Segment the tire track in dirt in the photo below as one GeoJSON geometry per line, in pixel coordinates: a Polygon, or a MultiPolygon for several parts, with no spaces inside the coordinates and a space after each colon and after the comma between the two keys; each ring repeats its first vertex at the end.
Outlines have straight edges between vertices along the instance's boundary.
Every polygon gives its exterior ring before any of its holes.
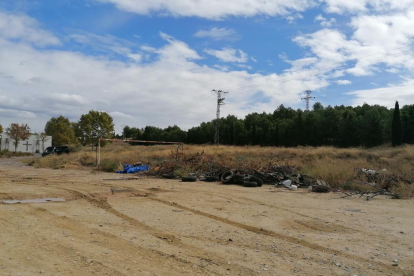
{"type": "Polygon", "coordinates": [[[414,271],[410,270],[405,270],[398,267],[391,267],[385,264],[353,255],[337,250],[329,248],[313,243],[293,237],[285,235],[261,228],[241,223],[235,221],[229,220],[225,218],[210,214],[194,209],[172,202],[149,196],[148,199],[170,206],[191,212],[197,215],[203,216],[214,220],[246,230],[257,234],[272,237],[312,249],[321,252],[339,256],[355,261],[359,262],[364,261],[362,262],[373,264],[384,269],[408,276],[414,276],[414,271]]]}
{"type": "MultiPolygon", "coordinates": [[[[413,271],[400,269],[399,267],[390,267],[378,262],[368,260],[332,249],[326,248],[322,246],[304,241],[277,233],[251,226],[232,221],[213,215],[196,210],[183,206],[151,197],[146,197],[152,199],[176,208],[180,208],[194,213],[200,215],[213,219],[220,221],[227,224],[236,226],[252,232],[258,234],[266,235],[272,237],[291,242],[297,244],[305,246],[309,248],[327,253],[336,254],[343,257],[354,260],[359,261],[367,262],[379,265],[387,270],[391,270],[398,273],[405,272],[407,273],[404,275],[413,275],[413,271]]],[[[245,199],[261,204],[263,203],[246,198],[245,199]]],[[[303,216],[307,216],[298,213],[296,214],[303,216]]],[[[291,211],[283,210],[285,211],[293,213],[291,211]]],[[[60,186],[55,188],[61,188],[60,186]]],[[[272,207],[279,208],[274,206],[272,207]]]]}
{"type": "MultiPolygon", "coordinates": [[[[314,217],[303,214],[277,206],[271,204],[267,204],[260,201],[255,200],[245,197],[236,196],[232,197],[228,197],[210,192],[206,192],[189,189],[182,189],[184,190],[218,197],[223,198],[227,200],[236,202],[242,204],[248,201],[279,210],[289,213],[297,215],[304,218],[315,220],[326,223],[331,223],[331,222],[323,220],[319,218],[314,217]]],[[[363,231],[364,230],[358,230],[351,227],[345,226],[341,224],[336,223],[334,224],[338,226],[345,230],[356,233],[360,233],[365,234],[370,236],[374,236],[382,240],[387,239],[391,242],[396,243],[401,245],[405,245],[405,244],[393,239],[392,240],[387,237],[382,236],[375,233],[363,231]]],[[[319,227],[311,227],[305,222],[295,220],[293,221],[303,226],[316,231],[325,232],[319,227]]]]}
{"type": "Polygon", "coordinates": [[[76,263],[77,267],[92,274],[99,272],[99,275],[109,275],[124,276],[126,275],[117,270],[109,267],[95,260],[93,263],[87,262],[87,257],[81,254],[74,254],[73,250],[69,248],[64,246],[60,243],[51,241],[50,239],[43,239],[41,242],[36,239],[37,235],[28,235],[24,232],[20,233],[19,229],[14,228],[7,230],[11,233],[16,234],[23,236],[24,237],[20,240],[24,240],[25,244],[31,244],[30,248],[42,249],[49,254],[53,254],[54,257],[58,256],[62,259],[66,259],[71,258],[71,260],[76,259],[82,263],[76,263]]]}
{"type": "MultiPolygon", "coordinates": [[[[76,221],[66,217],[62,217],[50,212],[43,208],[36,208],[33,212],[36,217],[40,217],[46,220],[51,220],[56,225],[71,232],[76,233],[76,236],[87,242],[92,243],[90,233],[93,232],[93,240],[96,241],[109,249],[117,252],[121,251],[123,255],[128,256],[127,259],[130,259],[138,254],[138,255],[149,263],[154,262],[154,259],[158,267],[161,266],[167,269],[177,269],[181,264],[187,270],[194,270],[193,265],[194,263],[174,255],[170,255],[166,253],[153,249],[146,248],[138,245],[129,243],[128,241],[120,237],[98,229],[88,227],[76,221]],[[161,258],[163,262],[156,261],[161,258]]],[[[219,274],[213,271],[205,269],[195,269],[199,272],[207,273],[207,275],[219,274]]],[[[185,271],[181,269],[181,273],[185,273],[185,271]]],[[[118,275],[127,275],[122,273],[118,275]]]]}
{"type": "MultiPolygon", "coordinates": [[[[200,259],[213,260],[216,265],[220,266],[227,265],[217,257],[217,255],[209,253],[206,251],[202,251],[202,257],[199,256],[201,251],[199,248],[192,246],[182,242],[178,238],[173,235],[157,230],[143,223],[116,210],[107,202],[107,198],[103,197],[99,199],[88,196],[78,191],[70,189],[64,188],[60,188],[67,191],[74,195],[75,197],[84,199],[93,205],[124,220],[137,227],[145,231],[151,235],[165,242],[167,242],[179,248],[186,249],[188,250],[198,258],[200,259]]],[[[237,271],[250,274],[254,273],[254,271],[246,267],[233,264],[234,271],[237,271]]],[[[135,196],[147,198],[150,194],[141,192],[137,190],[134,191],[135,196]]]]}
{"type": "Polygon", "coordinates": [[[317,219],[314,217],[310,216],[296,212],[277,206],[269,204],[266,204],[260,201],[258,201],[245,197],[241,196],[243,197],[237,196],[233,197],[228,197],[221,195],[216,194],[211,192],[207,192],[199,191],[191,189],[184,189],[182,190],[188,191],[205,194],[207,195],[219,197],[223,198],[227,200],[234,201],[242,204],[246,201],[251,201],[249,202],[257,203],[261,205],[266,206],[280,210],[285,212],[290,213],[306,218],[313,219],[317,219]],[[236,200],[235,201],[235,197],[238,199],[240,199],[240,200],[236,200]]]}

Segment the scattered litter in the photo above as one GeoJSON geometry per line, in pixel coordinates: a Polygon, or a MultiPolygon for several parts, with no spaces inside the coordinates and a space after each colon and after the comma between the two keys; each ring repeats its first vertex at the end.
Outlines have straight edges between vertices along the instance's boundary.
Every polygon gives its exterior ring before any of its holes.
{"type": "Polygon", "coordinates": [[[130,174],[142,171],[147,171],[149,170],[149,166],[148,165],[136,164],[130,165],[132,164],[126,164],[124,165],[124,169],[123,171],[119,171],[116,173],[125,174],[123,173],[130,174]]]}
{"type": "Polygon", "coordinates": [[[295,185],[291,185],[289,188],[290,190],[295,191],[299,188],[295,185]]]}
{"type": "MultiPolygon", "coordinates": [[[[414,180],[409,173],[400,175],[392,174],[386,169],[358,168],[354,169],[354,175],[340,183],[336,183],[335,187],[331,189],[330,184],[321,179],[317,179],[309,175],[302,173],[298,167],[289,165],[277,165],[271,162],[267,163],[259,162],[239,162],[237,168],[229,168],[219,159],[208,159],[203,156],[204,151],[189,155],[182,155],[177,158],[176,153],[172,151],[170,156],[174,156],[175,161],[165,160],[161,162],[156,166],[148,169],[145,175],[150,176],[156,176],[171,179],[179,178],[174,172],[181,167],[187,167],[192,169],[191,175],[185,177],[184,182],[189,177],[194,177],[201,181],[212,182],[216,182],[220,181],[224,184],[231,184],[242,185],[246,187],[260,187],[264,184],[274,185],[276,187],[283,187],[293,191],[300,188],[308,188],[317,193],[340,192],[342,191],[336,187],[341,187],[352,194],[344,194],[347,196],[356,195],[360,196],[362,192],[354,192],[370,190],[370,194],[364,193],[361,196],[366,196],[368,200],[378,195],[387,195],[394,196],[390,192],[395,185],[406,184],[413,184],[414,180]],[[292,188],[292,185],[297,186],[292,188]]],[[[189,181],[198,181],[193,179],[189,181]]],[[[288,191],[282,189],[279,191],[288,191]]]]}
{"type": "Polygon", "coordinates": [[[41,198],[39,199],[35,199],[17,200],[3,200],[3,203],[6,204],[18,204],[35,203],[39,203],[56,202],[63,202],[66,200],[63,198],[41,198]]]}
{"type": "Polygon", "coordinates": [[[374,175],[377,174],[377,171],[372,169],[366,169],[362,168],[361,167],[360,172],[370,175],[374,175]]]}
{"type": "Polygon", "coordinates": [[[282,186],[283,185],[288,188],[291,186],[292,182],[291,180],[286,180],[282,182],[282,186]]]}

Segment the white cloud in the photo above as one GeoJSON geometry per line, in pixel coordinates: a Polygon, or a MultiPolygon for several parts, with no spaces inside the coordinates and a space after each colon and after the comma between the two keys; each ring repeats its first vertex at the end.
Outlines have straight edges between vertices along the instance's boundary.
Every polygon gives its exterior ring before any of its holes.
{"type": "MultiPolygon", "coordinates": [[[[92,109],[106,111],[113,115],[116,125],[125,124],[140,127],[151,124],[163,127],[174,123],[186,128],[196,125],[203,121],[211,120],[216,104],[215,98],[210,91],[214,88],[225,89],[231,91],[227,96],[228,104],[223,112],[223,117],[230,113],[241,117],[252,111],[273,111],[275,105],[281,103],[290,104],[299,102],[303,88],[316,89],[330,85],[325,80],[315,76],[299,78],[297,72],[289,72],[282,75],[251,74],[243,70],[232,70],[228,68],[216,68],[198,64],[193,61],[202,58],[185,43],[163,33],[159,34],[165,41],[165,46],[149,49],[155,57],[152,61],[144,64],[132,62],[128,60],[121,61],[101,56],[89,56],[81,53],[62,50],[37,49],[24,43],[0,39],[0,89],[2,114],[8,113],[8,117],[2,116],[5,126],[11,122],[27,123],[34,129],[42,129],[47,120],[54,116],[65,115],[75,122],[82,115],[92,109]],[[250,98],[259,91],[271,98],[270,102],[255,104],[250,98]],[[256,83],[267,84],[258,87],[256,83]],[[285,78],[294,80],[284,82],[285,78]]],[[[230,55],[232,62],[248,60],[247,54],[240,51],[236,51],[235,59],[230,55]]]]}
{"type": "Polygon", "coordinates": [[[128,58],[136,62],[140,62],[143,56],[137,52],[138,45],[128,40],[118,38],[111,35],[99,35],[83,32],[82,33],[70,34],[67,38],[81,45],[90,47],[96,52],[100,52],[108,56],[112,54],[120,55],[128,58]]]}
{"type": "Polygon", "coordinates": [[[412,0],[309,0],[293,0],[289,1],[281,0],[264,1],[250,0],[229,0],[225,1],[213,0],[112,0],[94,0],[98,2],[112,3],[119,9],[126,11],[145,15],[156,14],[164,16],[167,15],[171,16],[198,17],[215,20],[219,20],[230,16],[249,17],[257,16],[261,15],[266,16],[284,16],[290,23],[294,23],[296,19],[302,18],[301,12],[316,6],[321,6],[325,8],[326,12],[339,14],[348,13],[356,14],[367,13],[374,11],[378,12],[403,11],[410,8],[414,5],[412,0]]]}
{"type": "Polygon", "coordinates": [[[20,15],[2,12],[0,10],[0,37],[7,39],[13,39],[22,41],[32,43],[38,46],[59,45],[61,41],[51,33],[47,31],[40,29],[40,24],[34,19],[25,15],[20,15]]]}
{"type": "Polygon", "coordinates": [[[217,65],[213,65],[213,67],[219,69],[220,71],[224,71],[225,72],[230,71],[230,67],[229,66],[216,64],[217,65]]]}
{"type": "Polygon", "coordinates": [[[293,0],[289,1],[281,0],[264,1],[248,0],[229,0],[225,1],[215,0],[132,0],[96,0],[96,1],[113,4],[119,9],[139,14],[156,14],[176,16],[192,16],[216,20],[231,16],[236,16],[251,17],[259,15],[273,16],[280,15],[286,15],[303,11],[310,7],[315,5],[317,1],[311,0],[293,0]]]}
{"type": "Polygon", "coordinates": [[[293,24],[295,23],[297,19],[301,19],[304,17],[301,14],[297,13],[295,14],[291,14],[293,15],[286,16],[286,20],[287,20],[289,24],[293,24]]]}
{"type": "Polygon", "coordinates": [[[238,50],[230,48],[222,48],[224,49],[220,50],[205,49],[204,52],[210,55],[214,56],[224,62],[228,62],[243,63],[247,62],[249,58],[247,54],[241,50],[238,50]]]}
{"type": "Polygon", "coordinates": [[[351,13],[366,12],[369,10],[384,12],[384,11],[388,12],[394,10],[404,10],[408,8],[413,6],[413,0],[345,0],[347,1],[341,0],[324,0],[326,3],[326,8],[327,12],[336,13],[353,12],[351,13]]]}
{"type": "Polygon", "coordinates": [[[386,69],[386,72],[393,73],[393,74],[398,73],[401,71],[395,68],[389,68],[391,69],[386,69]]]}
{"type": "Polygon", "coordinates": [[[331,18],[328,20],[325,18],[320,14],[315,17],[315,21],[319,21],[321,25],[321,26],[326,27],[330,27],[334,24],[336,23],[336,19],[335,18],[331,18]]]}
{"type": "MultiPolygon", "coordinates": [[[[32,112],[22,110],[8,109],[4,109],[0,108],[0,115],[5,118],[12,118],[12,120],[17,118],[20,119],[31,119],[36,118],[36,114],[32,112]]],[[[7,127],[7,125],[3,125],[3,128],[7,127]]]]}
{"type": "Polygon", "coordinates": [[[411,51],[411,47],[414,37],[414,9],[391,15],[373,16],[375,15],[359,15],[353,18],[350,24],[354,31],[352,35],[348,37],[343,33],[338,30],[324,29],[311,34],[301,35],[294,39],[295,42],[304,47],[309,47],[311,54],[320,60],[314,67],[326,67],[328,64],[332,68],[339,68],[344,65],[351,67],[345,71],[356,76],[371,75],[380,70],[379,65],[384,64],[397,70],[402,68],[410,70],[414,70],[414,57],[411,51]],[[352,67],[349,61],[355,61],[352,67]]]}
{"type": "Polygon", "coordinates": [[[240,68],[252,70],[253,68],[254,67],[244,64],[235,64],[235,66],[240,68]]]}
{"type": "Polygon", "coordinates": [[[116,111],[112,111],[114,112],[109,112],[109,115],[115,118],[128,119],[133,119],[133,116],[132,116],[128,114],[126,114],[122,112],[116,111]]]}
{"type": "Polygon", "coordinates": [[[87,99],[79,95],[73,94],[63,94],[53,93],[48,95],[43,98],[43,101],[47,101],[51,103],[51,104],[56,103],[58,103],[68,105],[83,105],[87,103],[88,103],[87,99]]]}
{"type": "Polygon", "coordinates": [[[211,38],[215,40],[231,40],[231,41],[239,39],[239,35],[237,33],[234,29],[218,28],[215,27],[209,30],[201,30],[197,31],[194,35],[194,37],[203,38],[211,38]]]}
{"type": "Polygon", "coordinates": [[[349,80],[338,80],[335,82],[339,85],[349,85],[353,83],[349,80]]]}
{"type": "Polygon", "coordinates": [[[362,90],[354,91],[347,94],[354,96],[353,105],[361,105],[365,103],[372,104],[378,104],[389,107],[389,108],[394,107],[395,101],[399,101],[401,103],[414,103],[414,79],[408,79],[397,85],[393,85],[388,87],[378,88],[367,90],[362,90]]]}

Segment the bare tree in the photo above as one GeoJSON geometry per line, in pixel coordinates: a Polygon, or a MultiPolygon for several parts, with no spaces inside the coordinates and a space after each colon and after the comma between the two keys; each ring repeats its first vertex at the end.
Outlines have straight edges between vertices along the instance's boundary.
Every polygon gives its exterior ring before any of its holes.
{"type": "Polygon", "coordinates": [[[16,123],[12,123],[6,130],[6,134],[10,137],[9,138],[14,140],[13,145],[14,143],[15,149],[15,153],[17,150],[17,148],[20,141],[22,141],[27,140],[30,136],[30,129],[28,125],[26,124],[22,124],[20,125],[16,123]]]}

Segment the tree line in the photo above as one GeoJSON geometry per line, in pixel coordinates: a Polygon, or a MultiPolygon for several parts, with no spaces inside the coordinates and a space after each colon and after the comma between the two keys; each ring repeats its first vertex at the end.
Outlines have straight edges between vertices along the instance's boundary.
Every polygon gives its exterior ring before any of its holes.
{"type": "MultiPolygon", "coordinates": [[[[89,113],[81,115],[80,119],[76,122],[71,122],[68,118],[61,116],[52,118],[46,123],[44,132],[38,133],[32,133],[36,135],[37,139],[43,143],[48,139],[48,136],[52,136],[52,146],[67,145],[74,145],[78,144],[87,145],[95,145],[98,138],[111,138],[115,136],[113,118],[108,114],[109,113],[91,110],[89,113]]],[[[5,129],[5,133],[11,138],[16,152],[16,150],[20,141],[27,140],[32,134],[29,126],[26,124],[11,123],[10,126],[5,129]]],[[[3,133],[3,128],[0,124],[0,133],[3,133]]]]}
{"type": "MultiPolygon", "coordinates": [[[[311,111],[294,110],[281,104],[273,113],[251,113],[243,119],[231,115],[220,119],[220,143],[226,145],[250,145],[291,147],[300,146],[372,147],[391,142],[394,147],[403,143],[414,144],[414,105],[407,105],[400,109],[397,101],[395,106],[392,110],[379,105],[345,106],[325,107],[320,103],[315,103],[311,111]]],[[[115,134],[113,119],[108,113],[92,110],[85,114],[76,122],[72,122],[67,118],[63,116],[52,118],[46,123],[43,136],[47,135],[52,136],[53,145],[65,145],[72,144],[95,145],[98,138],[111,138],[153,141],[182,142],[189,144],[212,144],[214,137],[216,120],[205,122],[186,131],[181,129],[176,125],[163,128],[148,126],[143,128],[124,126],[122,135],[115,134]]],[[[27,139],[27,134],[29,129],[27,125],[19,126],[27,130],[17,129],[18,124],[12,124],[5,130],[8,135],[13,128],[15,133],[24,133],[23,137],[13,136],[18,140],[27,139]]]]}
{"type": "MultiPolygon", "coordinates": [[[[315,103],[311,111],[294,110],[281,104],[273,113],[252,113],[241,119],[231,115],[220,119],[220,144],[229,145],[250,145],[291,147],[300,146],[307,146],[368,147],[372,147],[391,142],[395,146],[403,143],[414,144],[414,105],[406,105],[400,110],[397,101],[394,110],[383,106],[365,104],[357,107],[347,106],[324,107],[321,103],[315,103]]],[[[123,130],[123,136],[129,139],[159,141],[182,142],[190,144],[204,144],[213,143],[216,120],[204,122],[197,126],[185,131],[175,125],[164,129],[152,126],[141,128],[125,126],[123,130]]]]}

